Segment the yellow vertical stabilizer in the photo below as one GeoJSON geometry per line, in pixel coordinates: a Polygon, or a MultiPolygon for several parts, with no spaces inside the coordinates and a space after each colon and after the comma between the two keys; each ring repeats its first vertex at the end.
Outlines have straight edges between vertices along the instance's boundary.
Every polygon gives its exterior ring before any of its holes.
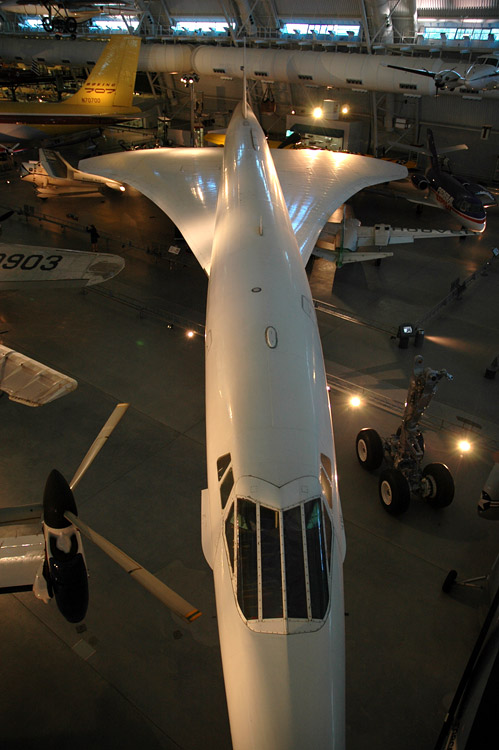
{"type": "Polygon", "coordinates": [[[101,110],[113,107],[120,107],[131,108],[141,40],[137,37],[124,35],[111,38],[104,49],[86,81],[77,93],[65,100],[65,104],[95,107],[101,110]]]}

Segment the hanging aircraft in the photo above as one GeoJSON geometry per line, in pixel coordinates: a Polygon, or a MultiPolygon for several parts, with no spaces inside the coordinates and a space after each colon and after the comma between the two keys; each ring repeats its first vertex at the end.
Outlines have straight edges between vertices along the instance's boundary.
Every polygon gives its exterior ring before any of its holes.
{"type": "Polygon", "coordinates": [[[21,164],[21,180],[33,183],[37,197],[44,199],[51,197],[93,197],[102,193],[103,188],[108,188],[115,191],[124,192],[125,188],[120,182],[85,173],[71,166],[58,152],[39,148],[39,161],[31,160],[21,164]]]}
{"type": "Polygon", "coordinates": [[[459,222],[460,226],[475,233],[482,233],[486,227],[486,208],[496,205],[496,200],[489,190],[479,184],[445,170],[440,166],[440,158],[443,154],[453,151],[467,149],[465,144],[444,148],[437,153],[432,131],[427,129],[428,149],[396,143],[397,148],[430,156],[430,165],[424,173],[416,171],[411,173],[409,178],[386,186],[373,188],[372,192],[404,198],[412,203],[445,209],[459,222]]]}
{"type": "Polygon", "coordinates": [[[172,218],[209,277],[206,325],[206,401],[208,489],[202,492],[202,546],[206,558],[213,570],[220,642],[233,746],[236,750],[288,750],[306,747],[344,748],[344,622],[342,576],[345,541],[338,490],[330,409],[319,333],[305,267],[323,225],[335,209],[364,186],[406,176],[406,167],[356,155],[315,151],[269,150],[265,135],[245,99],[233,112],[223,149],[162,149],[122,153],[87,159],[78,164],[85,171],[125,182],[140,190],[172,218]]]}
{"type": "Polygon", "coordinates": [[[445,89],[452,91],[458,89],[463,92],[470,91],[475,92],[499,88],[499,57],[492,55],[483,55],[470,65],[463,75],[454,69],[448,69],[437,71],[385,63],[386,67],[418,75],[432,78],[434,82],[436,93],[445,89]]]}
{"type": "Polygon", "coordinates": [[[139,53],[140,37],[120,36],[111,37],[86,81],[78,91],[63,101],[50,103],[44,102],[20,102],[4,101],[0,102],[0,141],[8,142],[41,141],[53,135],[79,132],[136,118],[142,111],[132,104],[135,78],[139,53]]]}
{"type": "Polygon", "coordinates": [[[101,3],[90,0],[86,2],[82,0],[47,0],[38,4],[17,0],[11,3],[8,0],[0,3],[0,11],[41,18],[43,29],[49,33],[54,33],[57,39],[64,34],[70,35],[72,38],[76,38],[77,26],[99,15],[121,15],[136,14],[137,10],[133,0],[117,0],[111,3],[101,3]]]}

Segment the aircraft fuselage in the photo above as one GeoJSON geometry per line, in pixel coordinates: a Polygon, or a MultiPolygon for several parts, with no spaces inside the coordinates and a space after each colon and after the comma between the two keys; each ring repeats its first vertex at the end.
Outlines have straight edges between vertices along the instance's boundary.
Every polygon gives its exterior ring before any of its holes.
{"type": "Polygon", "coordinates": [[[344,623],[342,573],[345,544],[336,477],[333,437],[322,351],[310,289],[270,151],[254,114],[237,106],[227,133],[217,207],[206,320],[206,374],[208,499],[203,501],[203,547],[214,572],[219,632],[232,739],[235,750],[289,750],[307,747],[341,750],[344,746],[344,623]]]}
{"type": "Polygon", "coordinates": [[[433,168],[427,170],[426,175],[429,185],[429,190],[435,201],[442,207],[450,212],[461,224],[465,228],[479,233],[484,231],[486,226],[486,212],[480,199],[468,191],[454,176],[433,168]]]}

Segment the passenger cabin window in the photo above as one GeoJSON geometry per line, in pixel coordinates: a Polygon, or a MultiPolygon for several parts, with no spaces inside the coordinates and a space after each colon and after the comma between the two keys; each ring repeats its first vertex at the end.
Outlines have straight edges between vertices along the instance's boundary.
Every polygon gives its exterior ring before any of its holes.
{"type": "Polygon", "coordinates": [[[290,619],[321,620],[326,616],[329,603],[329,584],[331,572],[332,526],[328,511],[320,498],[315,498],[283,511],[273,509],[245,498],[236,498],[229,511],[225,524],[225,532],[228,555],[233,575],[238,604],[246,620],[290,619]]]}

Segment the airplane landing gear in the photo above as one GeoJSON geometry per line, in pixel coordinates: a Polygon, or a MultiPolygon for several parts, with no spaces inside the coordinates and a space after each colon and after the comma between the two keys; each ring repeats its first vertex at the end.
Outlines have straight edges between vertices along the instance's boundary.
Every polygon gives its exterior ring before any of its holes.
{"type": "Polygon", "coordinates": [[[445,370],[436,371],[429,368],[423,368],[423,356],[417,355],[414,361],[414,371],[408,390],[406,405],[401,425],[395,433],[383,439],[373,428],[363,428],[358,434],[356,440],[356,451],[359,462],[364,469],[372,471],[380,468],[384,460],[390,465],[380,473],[378,489],[381,504],[391,515],[398,515],[406,511],[409,507],[411,495],[417,495],[434,507],[441,508],[448,506],[454,498],[454,482],[448,467],[441,463],[430,463],[422,469],[421,464],[425,450],[424,438],[419,426],[420,419],[436,392],[439,381],[444,377],[452,381],[452,376],[445,370]]]}
{"type": "Polygon", "coordinates": [[[49,16],[42,16],[42,24],[45,31],[49,33],[55,32],[55,38],[60,39],[65,34],[70,35],[72,39],[76,39],[77,23],[76,18],[70,17],[59,17],[61,16],[54,17],[49,15],[49,16]]]}

